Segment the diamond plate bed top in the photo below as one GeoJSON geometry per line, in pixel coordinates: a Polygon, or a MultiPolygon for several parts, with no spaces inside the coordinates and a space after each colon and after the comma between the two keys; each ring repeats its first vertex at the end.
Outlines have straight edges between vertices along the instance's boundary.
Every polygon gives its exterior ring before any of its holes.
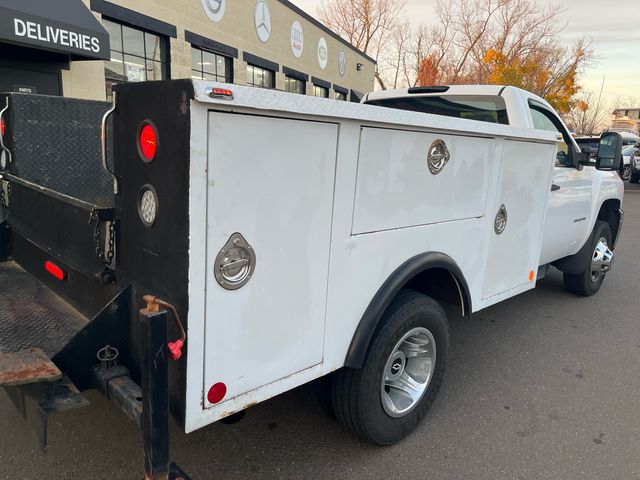
{"type": "Polygon", "coordinates": [[[41,348],[50,358],[63,348],[88,322],[86,318],[13,261],[0,263],[0,353],[15,352],[34,347],[41,348]]]}

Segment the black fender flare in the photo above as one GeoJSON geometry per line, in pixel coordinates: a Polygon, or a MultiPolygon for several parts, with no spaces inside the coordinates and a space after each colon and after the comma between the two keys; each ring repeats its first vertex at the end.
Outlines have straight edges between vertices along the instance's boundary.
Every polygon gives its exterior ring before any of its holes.
{"type": "Polygon", "coordinates": [[[369,345],[386,309],[397,294],[409,281],[417,275],[428,270],[437,268],[447,270],[452,276],[457,285],[461,298],[463,313],[467,312],[470,316],[472,310],[471,297],[467,283],[461,270],[454,260],[447,255],[439,252],[428,252],[414,256],[402,264],[390,275],[377,292],[366,309],[355,331],[345,359],[345,366],[357,369],[362,368],[369,345]]]}

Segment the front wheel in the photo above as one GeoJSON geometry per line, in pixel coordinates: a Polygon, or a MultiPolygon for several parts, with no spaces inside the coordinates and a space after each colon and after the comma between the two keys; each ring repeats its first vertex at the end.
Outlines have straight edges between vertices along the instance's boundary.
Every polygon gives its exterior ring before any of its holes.
{"type": "Polygon", "coordinates": [[[604,280],[606,274],[612,266],[613,262],[613,253],[609,247],[612,243],[612,236],[610,227],[606,222],[598,220],[595,225],[592,234],[590,238],[592,255],[588,258],[583,272],[577,275],[564,273],[563,277],[565,289],[570,292],[582,296],[590,296],[596,293],[600,288],[604,280]]]}
{"type": "Polygon", "coordinates": [[[420,293],[404,290],[399,293],[383,316],[381,326],[373,338],[365,359],[364,367],[360,370],[345,368],[337,372],[333,383],[332,396],[335,414],[340,423],[368,442],[380,445],[394,444],[412,432],[423,419],[436,396],[443,378],[448,348],[448,324],[445,312],[436,301],[420,293]]]}
{"type": "Polygon", "coordinates": [[[630,165],[626,165],[623,169],[622,180],[630,180],[631,174],[631,167],[630,165]]]}

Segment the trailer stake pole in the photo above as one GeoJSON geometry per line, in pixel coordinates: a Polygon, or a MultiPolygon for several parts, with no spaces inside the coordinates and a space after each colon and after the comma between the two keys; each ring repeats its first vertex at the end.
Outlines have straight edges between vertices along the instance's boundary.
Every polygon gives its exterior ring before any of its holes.
{"type": "Polygon", "coordinates": [[[154,311],[145,308],[140,311],[140,318],[142,329],[142,354],[143,358],[141,378],[142,394],[142,424],[144,448],[144,458],[145,480],[169,480],[169,404],[168,381],[167,330],[167,310],[154,311]]]}

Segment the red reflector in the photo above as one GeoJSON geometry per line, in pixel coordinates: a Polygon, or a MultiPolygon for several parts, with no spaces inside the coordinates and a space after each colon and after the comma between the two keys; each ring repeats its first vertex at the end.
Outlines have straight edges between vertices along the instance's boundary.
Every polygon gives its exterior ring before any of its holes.
{"type": "Polygon", "coordinates": [[[45,269],[52,275],[56,278],[61,281],[66,279],[66,272],[58,266],[50,261],[46,261],[45,264],[45,269]]]}
{"type": "Polygon", "coordinates": [[[151,125],[147,124],[140,130],[140,150],[144,158],[149,161],[153,160],[156,153],[157,147],[157,137],[156,133],[154,129],[151,125]]]}
{"type": "Polygon", "coordinates": [[[3,119],[0,119],[0,133],[3,137],[4,136],[5,130],[5,123],[3,119]]]}
{"type": "Polygon", "coordinates": [[[223,399],[227,392],[227,388],[225,384],[221,382],[216,383],[209,389],[207,397],[208,401],[213,404],[219,403],[223,399]]]}

